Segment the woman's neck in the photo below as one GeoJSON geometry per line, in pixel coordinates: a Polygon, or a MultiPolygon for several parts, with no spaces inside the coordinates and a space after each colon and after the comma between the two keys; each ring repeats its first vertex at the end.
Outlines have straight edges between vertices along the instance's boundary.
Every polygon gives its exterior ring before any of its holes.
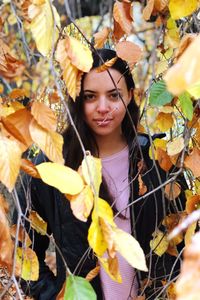
{"type": "Polygon", "coordinates": [[[127,144],[127,143],[123,135],[119,136],[114,138],[109,136],[100,136],[96,137],[97,144],[99,149],[99,157],[102,158],[109,156],[118,152],[122,150],[127,144]]]}

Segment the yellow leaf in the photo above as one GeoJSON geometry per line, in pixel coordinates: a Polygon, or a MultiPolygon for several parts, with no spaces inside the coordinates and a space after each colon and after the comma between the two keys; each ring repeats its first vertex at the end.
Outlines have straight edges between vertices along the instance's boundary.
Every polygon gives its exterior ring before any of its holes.
{"type": "Polygon", "coordinates": [[[42,55],[47,56],[50,52],[51,50],[54,46],[58,38],[59,32],[57,27],[61,28],[60,27],[60,18],[55,7],[51,4],[49,0],[46,0],[45,2],[38,5],[31,4],[28,9],[28,13],[29,17],[31,20],[30,28],[32,32],[33,37],[35,40],[37,47],[38,50],[42,55]]]}
{"type": "Polygon", "coordinates": [[[150,247],[158,256],[162,256],[166,251],[168,249],[169,241],[167,240],[167,236],[161,231],[157,229],[153,234],[153,238],[150,242],[150,247]]]}
{"type": "Polygon", "coordinates": [[[195,233],[196,228],[197,224],[197,222],[192,223],[188,228],[187,228],[184,239],[185,241],[185,246],[189,245],[191,243],[192,237],[195,233]]]}
{"type": "Polygon", "coordinates": [[[70,206],[75,217],[80,220],[84,222],[86,222],[88,217],[90,214],[93,207],[94,201],[94,197],[90,187],[88,185],[83,188],[83,190],[77,195],[71,196],[70,199],[70,206]]]}
{"type": "Polygon", "coordinates": [[[56,163],[46,162],[36,166],[37,169],[43,181],[49,185],[54,187],[61,191],[63,193],[73,195],[80,193],[84,186],[84,185],[83,181],[81,177],[77,172],[70,168],[69,167],[58,164],[56,163]]]}
{"type": "Polygon", "coordinates": [[[31,222],[31,227],[35,229],[36,231],[42,235],[45,235],[47,232],[47,223],[39,216],[37,212],[32,210],[29,215],[29,219],[31,222]]]}
{"type": "Polygon", "coordinates": [[[44,103],[38,102],[35,101],[32,105],[31,109],[31,113],[35,119],[38,123],[40,125],[47,130],[51,131],[55,131],[57,127],[57,119],[53,111],[46,105],[44,103]]]}
{"type": "Polygon", "coordinates": [[[98,158],[93,157],[90,153],[83,159],[82,164],[82,171],[83,177],[87,184],[90,185],[95,195],[97,196],[99,195],[99,191],[100,185],[102,181],[102,167],[101,160],[98,158]]]}
{"type": "Polygon", "coordinates": [[[29,128],[31,136],[33,140],[47,156],[50,160],[58,163],[63,164],[64,162],[62,151],[63,145],[63,137],[59,134],[57,132],[49,131],[46,130],[42,127],[33,119],[30,124],[29,128]]]}
{"type": "Polygon", "coordinates": [[[172,141],[169,141],[167,144],[167,151],[168,155],[172,156],[177,154],[181,152],[184,148],[184,140],[182,136],[176,138],[172,141]]]}
{"type": "Polygon", "coordinates": [[[153,147],[154,158],[157,160],[158,156],[157,158],[157,148],[160,148],[164,150],[166,149],[167,141],[162,139],[158,139],[156,138],[153,142],[153,144],[151,148],[151,146],[150,145],[149,151],[149,155],[151,159],[153,159],[152,150],[152,148],[153,147]]]}
{"type": "Polygon", "coordinates": [[[29,280],[34,281],[38,280],[39,274],[39,264],[38,259],[36,254],[32,249],[28,248],[24,249],[19,247],[17,248],[16,259],[16,268],[17,276],[19,276],[25,280],[29,280]]]}
{"type": "Polygon", "coordinates": [[[175,64],[170,68],[168,70],[164,78],[166,82],[168,90],[175,95],[179,95],[183,92],[191,88],[197,83],[200,81],[200,59],[199,61],[200,53],[200,37],[198,34],[198,36],[194,38],[187,48],[183,53],[175,64]]]}
{"type": "Polygon", "coordinates": [[[173,118],[171,113],[168,113],[160,112],[157,117],[156,120],[155,125],[161,132],[165,132],[169,130],[171,127],[172,129],[173,123],[174,123],[173,118]]]}
{"type": "Polygon", "coordinates": [[[119,268],[118,260],[116,256],[114,258],[110,258],[98,257],[98,259],[106,272],[110,277],[113,280],[119,283],[122,283],[122,279],[119,268]]]}
{"type": "Polygon", "coordinates": [[[196,99],[200,98],[200,81],[197,82],[188,88],[187,91],[190,95],[196,99]]]}
{"type": "Polygon", "coordinates": [[[98,67],[94,70],[96,70],[96,72],[100,73],[98,72],[102,72],[106,70],[111,67],[112,67],[112,65],[116,62],[117,58],[118,57],[115,57],[107,61],[102,65],[98,67]]]}
{"type": "Polygon", "coordinates": [[[88,241],[90,246],[93,250],[98,256],[102,256],[103,255],[107,248],[107,244],[104,238],[104,236],[98,219],[94,219],[91,224],[88,231],[88,241]]]}
{"type": "Polygon", "coordinates": [[[15,185],[20,168],[22,151],[19,145],[16,141],[8,139],[7,137],[0,136],[0,179],[1,181],[8,189],[11,192],[15,185]]]}
{"type": "Polygon", "coordinates": [[[116,249],[128,262],[131,266],[135,268],[143,271],[147,271],[148,270],[146,265],[144,253],[138,242],[133,236],[122,230],[117,228],[113,229],[114,234],[113,238],[115,245],[116,249]]]}
{"type": "Polygon", "coordinates": [[[99,197],[95,204],[95,208],[93,212],[92,217],[93,220],[97,218],[98,217],[100,217],[106,220],[110,225],[115,226],[116,226],[114,222],[113,221],[113,212],[111,207],[108,203],[108,202],[100,198],[99,197]]]}
{"type": "Polygon", "coordinates": [[[170,0],[169,4],[169,8],[172,19],[174,19],[176,20],[189,15],[193,13],[198,7],[198,1],[196,0],[170,0]]]}

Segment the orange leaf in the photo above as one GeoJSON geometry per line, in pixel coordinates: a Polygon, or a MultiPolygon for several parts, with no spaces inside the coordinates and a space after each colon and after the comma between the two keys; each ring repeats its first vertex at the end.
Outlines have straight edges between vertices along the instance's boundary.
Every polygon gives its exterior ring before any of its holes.
{"type": "Polygon", "coordinates": [[[30,160],[26,159],[21,159],[21,164],[20,168],[26,173],[31,176],[35,178],[40,178],[40,176],[35,166],[30,160]]]}
{"type": "Polygon", "coordinates": [[[104,27],[101,31],[94,34],[95,45],[93,46],[96,48],[103,48],[104,44],[108,37],[111,30],[109,27],[104,27]]]}
{"type": "Polygon", "coordinates": [[[6,128],[10,133],[27,147],[31,146],[33,142],[33,141],[30,135],[29,129],[29,125],[32,119],[32,117],[29,111],[25,108],[24,109],[20,109],[15,112],[12,114],[11,114],[2,120],[4,123],[4,125],[6,128]],[[19,138],[20,136],[20,140],[19,138]]]}
{"type": "Polygon", "coordinates": [[[114,41],[119,41],[120,39],[125,33],[124,31],[119,24],[120,23],[117,23],[114,19],[114,26],[113,33],[113,37],[112,37],[114,41]]]}
{"type": "Polygon", "coordinates": [[[94,70],[97,70],[95,71],[99,73],[105,71],[109,68],[113,66],[112,65],[116,62],[117,58],[118,57],[115,57],[107,61],[102,65],[98,67],[94,70]]]}
{"type": "Polygon", "coordinates": [[[168,171],[170,170],[172,166],[172,161],[171,163],[170,158],[168,154],[163,149],[159,148],[158,147],[156,151],[157,155],[157,159],[160,166],[163,170],[167,172],[168,171]]]}
{"type": "Polygon", "coordinates": [[[140,196],[144,195],[147,191],[147,188],[142,179],[141,175],[139,174],[138,178],[139,186],[139,194],[138,192],[139,196],[140,196]]]}
{"type": "Polygon", "coordinates": [[[173,200],[177,198],[180,194],[181,190],[180,186],[177,182],[173,182],[168,184],[165,186],[165,193],[166,197],[170,200],[173,200]]]}
{"type": "Polygon", "coordinates": [[[193,173],[194,177],[199,177],[200,175],[200,151],[199,149],[195,147],[190,155],[186,157],[184,163],[185,167],[190,169],[193,173]]]}
{"type": "Polygon", "coordinates": [[[63,284],[63,285],[59,293],[56,298],[56,300],[64,300],[65,291],[66,287],[66,280],[63,284]]]}
{"type": "Polygon", "coordinates": [[[6,137],[1,136],[0,139],[0,179],[2,182],[8,189],[11,192],[15,185],[20,168],[21,157],[22,153],[21,149],[19,145],[16,141],[11,140],[6,137]]]}
{"type": "Polygon", "coordinates": [[[144,9],[143,10],[143,16],[144,20],[148,21],[150,18],[152,14],[154,8],[154,4],[155,0],[148,0],[146,5],[144,9]]]}
{"type": "Polygon", "coordinates": [[[26,96],[27,96],[27,91],[25,89],[21,89],[15,88],[17,89],[13,89],[9,94],[9,98],[14,99],[22,98],[26,96]]]}
{"type": "Polygon", "coordinates": [[[6,215],[9,211],[9,207],[8,202],[4,199],[3,195],[0,194],[0,206],[4,211],[6,215]]]}
{"type": "Polygon", "coordinates": [[[156,128],[157,126],[161,132],[165,132],[169,130],[171,127],[172,129],[173,123],[174,123],[173,118],[171,113],[167,113],[161,112],[157,115],[155,123],[156,128]]]}
{"type": "Polygon", "coordinates": [[[63,141],[63,137],[59,134],[55,132],[49,131],[49,132],[42,127],[33,119],[31,122],[30,127],[30,133],[33,140],[47,156],[51,161],[63,164],[65,162],[64,161],[62,153],[63,141]]]}
{"type": "Polygon", "coordinates": [[[5,213],[4,209],[0,206],[0,250],[1,248],[0,255],[0,266],[4,266],[8,267],[9,270],[11,270],[12,263],[13,247],[13,243],[11,239],[9,224],[7,219],[5,213]]]}
{"type": "Polygon", "coordinates": [[[115,21],[119,24],[122,29],[126,34],[130,34],[132,29],[132,25],[133,19],[131,15],[131,7],[132,9],[131,3],[126,3],[117,1],[114,3],[113,10],[113,17],[115,21]]]}
{"type": "Polygon", "coordinates": [[[100,269],[100,266],[97,266],[89,272],[86,276],[85,279],[89,281],[93,280],[99,273],[100,269]]]}
{"type": "MultiPolygon", "coordinates": [[[[32,243],[32,242],[27,233],[24,227],[20,226],[18,234],[18,241],[22,242],[20,243],[25,243],[25,247],[29,247],[32,243]]],[[[13,225],[12,226],[10,232],[12,237],[16,239],[17,229],[17,225],[15,224],[13,225]]]]}
{"type": "Polygon", "coordinates": [[[54,113],[48,106],[43,103],[34,101],[31,108],[31,113],[35,119],[38,123],[40,125],[47,130],[51,131],[55,131],[57,127],[57,119],[54,113]]]}
{"type": "Polygon", "coordinates": [[[200,208],[200,195],[194,195],[190,197],[187,197],[186,206],[186,212],[189,214],[193,212],[195,210],[200,208]]]}
{"type": "Polygon", "coordinates": [[[123,42],[119,42],[116,46],[116,50],[117,56],[126,61],[130,64],[132,65],[139,61],[139,60],[141,57],[142,53],[141,48],[132,42],[128,41],[121,41],[123,42]]]}

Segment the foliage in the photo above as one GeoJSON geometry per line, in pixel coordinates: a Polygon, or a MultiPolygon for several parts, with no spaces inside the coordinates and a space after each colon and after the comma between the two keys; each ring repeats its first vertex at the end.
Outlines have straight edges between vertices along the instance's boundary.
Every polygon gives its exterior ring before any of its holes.
{"type": "MultiPolygon", "coordinates": [[[[70,95],[74,100],[79,94],[83,72],[88,72],[92,65],[92,51],[99,47],[108,46],[116,49],[117,56],[127,61],[132,71],[136,83],[135,96],[137,104],[140,105],[142,118],[137,131],[149,134],[167,132],[166,139],[156,139],[152,142],[149,150],[150,156],[168,175],[163,192],[170,202],[179,197],[181,190],[176,178],[182,173],[186,174],[189,189],[185,192],[187,200],[185,211],[166,216],[162,222],[166,232],[155,229],[150,246],[155,255],[161,256],[166,252],[171,255],[178,256],[177,246],[184,240],[188,245],[196,229],[197,221],[191,223],[185,233],[180,233],[169,242],[168,236],[174,229],[185,221],[189,215],[199,207],[200,199],[199,179],[200,175],[200,123],[199,119],[200,75],[200,38],[198,34],[200,26],[198,13],[199,1],[189,0],[181,1],[169,0],[150,0],[138,2],[128,0],[114,1],[110,24],[102,15],[96,27],[81,28],[82,20],[73,20],[69,11],[65,11],[63,4],[61,13],[57,11],[58,3],[47,0],[4,0],[1,5],[0,30],[0,73],[1,77],[0,90],[0,180],[13,195],[15,202],[19,204],[15,186],[21,170],[33,177],[40,178],[66,195],[75,217],[85,223],[91,214],[92,220],[88,235],[89,244],[101,265],[113,280],[122,282],[116,254],[118,251],[135,268],[147,271],[146,261],[142,250],[135,238],[117,227],[111,206],[103,199],[99,198],[99,190],[102,179],[101,174],[101,160],[92,156],[84,148],[84,159],[79,169],[75,171],[65,165],[62,151],[63,141],[61,133],[64,126],[67,102],[70,95]],[[44,152],[51,162],[35,165],[29,160],[24,158],[24,154],[35,146],[44,152]],[[70,25],[64,26],[67,17],[70,25]],[[106,251],[109,257],[103,257],[106,251]],[[178,167],[179,171],[172,174],[178,167]]],[[[1,195],[0,200],[0,266],[8,268],[12,281],[16,284],[16,277],[21,277],[26,280],[37,280],[39,271],[38,260],[24,229],[18,225],[11,230],[6,216],[7,212],[6,202],[1,195]],[[24,247],[18,247],[20,242],[24,247]]],[[[60,299],[95,299],[95,294],[87,280],[73,275],[67,270],[69,274],[60,299]]],[[[41,234],[47,235],[45,222],[32,210],[27,221],[41,234]]],[[[139,195],[145,195],[147,189],[142,179],[142,167],[138,176],[139,195]]],[[[102,63],[98,70],[100,72],[111,67],[115,59],[102,63]]],[[[188,298],[181,294],[181,278],[177,285],[177,290],[181,300],[188,298]]],[[[99,268],[92,274],[89,278],[98,274],[99,268]]],[[[193,277],[188,279],[191,286],[193,277]]],[[[22,224],[23,214],[19,216],[22,224]]]]}

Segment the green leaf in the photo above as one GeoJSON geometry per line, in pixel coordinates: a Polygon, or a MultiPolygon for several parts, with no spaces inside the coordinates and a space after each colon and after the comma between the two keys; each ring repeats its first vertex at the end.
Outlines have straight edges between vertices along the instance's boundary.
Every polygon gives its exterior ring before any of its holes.
{"type": "Polygon", "coordinates": [[[173,99],[173,95],[167,91],[166,85],[164,81],[162,79],[161,81],[155,82],[152,86],[150,92],[149,102],[151,105],[160,106],[164,105],[168,103],[173,99]]]}
{"type": "Polygon", "coordinates": [[[96,300],[97,298],[96,294],[91,285],[86,279],[78,276],[69,275],[67,279],[67,283],[64,296],[64,300],[96,300]]]}
{"type": "Polygon", "coordinates": [[[185,117],[189,120],[192,120],[193,116],[193,105],[190,95],[186,92],[183,93],[178,97],[180,102],[181,108],[185,117]]]}

